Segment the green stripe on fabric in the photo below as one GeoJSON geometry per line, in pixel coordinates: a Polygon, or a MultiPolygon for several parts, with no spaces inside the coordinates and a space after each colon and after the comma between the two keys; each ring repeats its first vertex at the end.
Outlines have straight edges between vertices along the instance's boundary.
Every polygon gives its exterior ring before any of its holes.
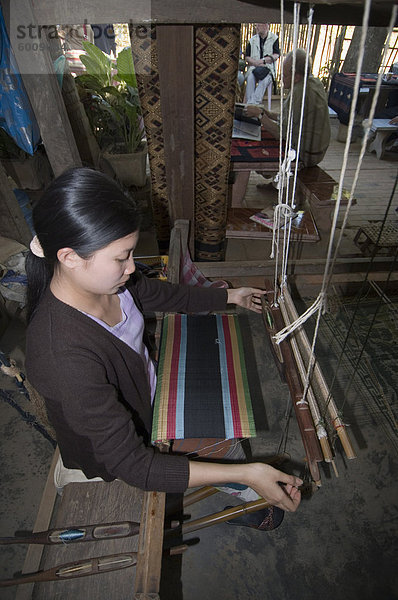
{"type": "Polygon", "coordinates": [[[249,432],[246,437],[252,437],[256,436],[256,431],[253,412],[249,386],[248,381],[245,359],[243,345],[243,341],[239,321],[237,318],[235,321],[236,329],[236,333],[238,340],[238,347],[241,366],[242,381],[244,388],[244,394],[246,406],[248,422],[249,432]]]}

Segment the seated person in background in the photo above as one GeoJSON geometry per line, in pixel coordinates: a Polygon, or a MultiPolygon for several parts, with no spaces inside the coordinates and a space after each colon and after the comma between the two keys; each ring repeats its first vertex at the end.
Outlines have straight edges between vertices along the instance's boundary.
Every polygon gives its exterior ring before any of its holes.
{"type": "Polygon", "coordinates": [[[245,59],[249,66],[246,76],[246,98],[245,102],[249,104],[258,104],[262,103],[265,91],[270,83],[272,83],[275,77],[275,63],[280,56],[279,43],[278,37],[274,33],[270,32],[268,23],[255,23],[256,34],[249,40],[245,54],[245,59]]]}
{"type": "MultiPolygon", "coordinates": [[[[331,132],[330,127],[327,97],[321,81],[311,75],[311,61],[308,66],[308,76],[306,88],[304,113],[300,147],[299,162],[299,167],[310,167],[319,164],[324,157],[329,145],[331,132]]],[[[284,60],[283,71],[283,80],[285,88],[291,90],[284,102],[282,128],[284,140],[286,135],[288,122],[290,98],[293,93],[292,114],[293,123],[292,128],[292,146],[297,152],[300,126],[301,109],[305,70],[306,52],[302,49],[297,49],[293,91],[292,84],[293,52],[289,53],[284,60]]],[[[249,117],[260,117],[262,126],[278,140],[280,135],[279,114],[256,106],[247,106],[246,112],[249,117]]]]}

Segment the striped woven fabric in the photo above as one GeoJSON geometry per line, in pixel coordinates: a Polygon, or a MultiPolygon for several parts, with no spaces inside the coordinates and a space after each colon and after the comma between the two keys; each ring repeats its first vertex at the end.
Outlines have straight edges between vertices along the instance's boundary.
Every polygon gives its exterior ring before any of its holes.
{"type": "Polygon", "coordinates": [[[256,436],[244,356],[242,339],[237,315],[191,315],[171,314],[164,318],[159,358],[157,389],[155,397],[152,436],[152,441],[205,437],[229,439],[256,436]]]}

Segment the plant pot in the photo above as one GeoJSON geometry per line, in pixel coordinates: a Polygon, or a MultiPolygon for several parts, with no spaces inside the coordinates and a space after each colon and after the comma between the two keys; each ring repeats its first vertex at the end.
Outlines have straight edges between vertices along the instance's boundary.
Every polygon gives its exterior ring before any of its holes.
{"type": "Polygon", "coordinates": [[[106,152],[103,153],[103,157],[111,166],[120,182],[127,187],[133,186],[141,187],[145,186],[146,182],[147,145],[145,143],[142,150],[129,154],[113,154],[106,152]]]}
{"type": "Polygon", "coordinates": [[[39,190],[46,186],[51,180],[51,168],[47,157],[39,153],[35,153],[33,156],[29,156],[23,159],[16,159],[2,158],[1,161],[8,176],[12,178],[18,189],[39,190]]]}

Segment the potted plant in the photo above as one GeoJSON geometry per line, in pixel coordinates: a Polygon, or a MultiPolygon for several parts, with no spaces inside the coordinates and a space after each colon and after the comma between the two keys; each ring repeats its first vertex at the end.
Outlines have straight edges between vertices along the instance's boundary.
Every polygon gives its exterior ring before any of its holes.
{"type": "Polygon", "coordinates": [[[141,187],[145,185],[146,179],[146,170],[147,148],[145,138],[145,134],[132,56],[130,47],[124,49],[118,54],[115,65],[113,60],[94,45],[88,42],[82,42],[86,54],[79,56],[87,71],[75,79],[79,93],[103,156],[111,165],[120,181],[127,186],[135,185],[141,187]]]}

